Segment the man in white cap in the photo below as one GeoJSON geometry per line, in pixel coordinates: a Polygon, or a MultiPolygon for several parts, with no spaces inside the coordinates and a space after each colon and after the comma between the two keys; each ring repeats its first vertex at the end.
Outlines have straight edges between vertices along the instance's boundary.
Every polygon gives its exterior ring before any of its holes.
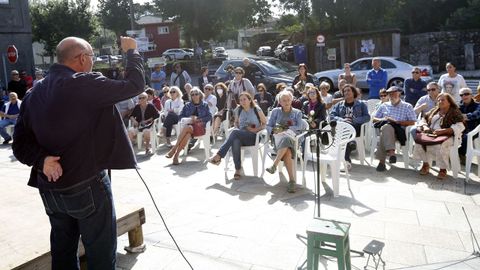
{"type": "Polygon", "coordinates": [[[373,122],[375,123],[375,127],[380,129],[380,138],[376,154],[379,161],[376,171],[386,171],[385,160],[388,155],[390,164],[396,163],[397,159],[395,155],[395,141],[399,141],[403,146],[406,140],[405,127],[407,126],[414,125],[416,120],[416,116],[412,105],[401,100],[400,96],[401,96],[402,89],[396,86],[392,86],[386,91],[389,96],[390,101],[382,104],[376,112],[373,118],[373,122]]]}

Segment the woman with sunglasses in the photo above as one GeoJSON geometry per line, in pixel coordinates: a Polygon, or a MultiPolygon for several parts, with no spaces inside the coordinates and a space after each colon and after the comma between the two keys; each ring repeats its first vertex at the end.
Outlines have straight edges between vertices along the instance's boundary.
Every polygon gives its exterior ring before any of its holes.
{"type": "Polygon", "coordinates": [[[191,102],[188,102],[183,108],[181,112],[179,117],[184,126],[177,138],[176,144],[172,148],[166,155],[167,158],[173,158],[172,165],[178,165],[179,163],[178,157],[180,153],[184,148],[193,136],[194,129],[193,128],[193,123],[199,121],[203,124],[204,128],[209,121],[211,121],[212,117],[208,105],[204,100],[204,96],[202,92],[197,87],[193,87],[190,92],[191,102]]]}
{"type": "Polygon", "coordinates": [[[233,93],[234,97],[238,104],[238,98],[240,94],[241,93],[246,91],[247,92],[253,97],[255,95],[255,91],[254,87],[249,79],[245,78],[244,79],[245,73],[244,69],[240,67],[236,67],[234,70],[235,74],[235,78],[230,82],[228,91],[233,93]]]}
{"type": "Polygon", "coordinates": [[[182,99],[180,89],[176,86],[171,86],[169,91],[167,95],[170,98],[166,101],[162,111],[163,125],[163,129],[165,129],[166,147],[172,147],[171,142],[171,134],[173,126],[178,123],[180,114],[184,106],[184,103],[182,99]]]}
{"type": "Polygon", "coordinates": [[[149,132],[152,127],[154,120],[158,118],[159,114],[157,110],[152,103],[148,103],[147,99],[148,95],[144,92],[138,96],[138,104],[134,108],[130,116],[130,120],[132,125],[128,132],[131,141],[134,142],[138,132],[143,132],[143,142],[145,146],[145,154],[150,154],[150,132],[149,132]]]}
{"type": "Polygon", "coordinates": [[[447,73],[440,76],[438,83],[441,87],[443,93],[447,93],[451,94],[457,104],[459,104],[461,100],[459,93],[459,89],[468,87],[463,76],[456,72],[456,67],[453,63],[449,62],[446,65],[446,69],[447,73]]]}
{"type": "Polygon", "coordinates": [[[304,102],[302,110],[305,116],[308,117],[309,127],[312,129],[318,129],[321,122],[326,120],[326,107],[321,97],[320,93],[316,87],[309,87],[307,91],[308,100],[304,102]]]}
{"type": "Polygon", "coordinates": [[[264,83],[259,83],[257,86],[257,93],[254,98],[256,102],[262,110],[264,114],[264,115],[268,115],[268,110],[273,104],[273,99],[272,95],[268,92],[266,91],[266,87],[264,83]]]}
{"type": "Polygon", "coordinates": [[[219,165],[222,158],[224,158],[229,150],[232,149],[232,154],[235,166],[234,180],[239,180],[242,174],[241,155],[241,146],[250,146],[255,145],[256,134],[264,128],[267,120],[261,109],[257,106],[255,104],[251,95],[247,91],[240,94],[239,99],[240,105],[234,110],[235,120],[235,129],[230,133],[228,138],[222,145],[215,156],[209,159],[209,162],[215,165],[219,165]]]}

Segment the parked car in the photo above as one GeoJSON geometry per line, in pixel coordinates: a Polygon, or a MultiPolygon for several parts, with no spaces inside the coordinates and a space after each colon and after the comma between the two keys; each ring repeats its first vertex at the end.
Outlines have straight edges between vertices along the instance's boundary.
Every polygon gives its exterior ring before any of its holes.
{"type": "Polygon", "coordinates": [[[190,48],[180,48],[183,50],[189,53],[195,54],[194,53],[194,49],[190,48]]]}
{"type": "Polygon", "coordinates": [[[208,61],[207,65],[208,71],[209,69],[208,75],[213,77],[214,76],[217,69],[221,66],[224,59],[212,59],[208,61]]]}
{"type": "Polygon", "coordinates": [[[162,56],[166,58],[168,60],[175,60],[186,59],[184,60],[190,59],[194,56],[193,52],[189,52],[179,48],[171,48],[173,49],[168,49],[162,53],[162,56]]]}
{"type": "MultiPolygon", "coordinates": [[[[277,83],[283,82],[290,86],[294,78],[294,76],[281,68],[269,62],[271,59],[257,58],[250,58],[250,64],[259,68],[255,75],[256,83],[264,83],[269,91],[274,89],[277,83]]],[[[227,77],[226,67],[230,64],[236,67],[241,67],[243,63],[242,59],[232,59],[230,60],[225,60],[215,73],[215,82],[225,82],[227,77]]],[[[274,60],[278,61],[278,59],[273,59],[274,60]]]]}
{"type": "MultiPolygon", "coordinates": [[[[388,74],[387,87],[394,86],[403,87],[404,80],[413,77],[411,73],[413,66],[401,59],[396,57],[378,57],[381,61],[381,67],[386,70],[388,74]]],[[[368,89],[366,78],[368,71],[372,69],[372,57],[364,57],[356,60],[350,64],[352,73],[355,73],[357,80],[357,87],[364,89],[368,89]]],[[[314,74],[319,81],[324,81],[330,84],[330,89],[338,88],[338,75],[344,72],[343,69],[336,69],[319,72],[314,74]]],[[[432,67],[428,65],[420,65],[419,67],[422,71],[422,79],[428,82],[432,81],[432,67]]]]}
{"type": "Polygon", "coordinates": [[[256,55],[259,56],[273,56],[273,51],[271,47],[269,46],[261,46],[261,48],[260,46],[256,52],[256,55]]]}
{"type": "Polygon", "coordinates": [[[293,46],[289,45],[288,46],[284,46],[280,52],[279,57],[281,60],[286,61],[293,61],[294,59],[294,51],[293,46]]]}
{"type": "Polygon", "coordinates": [[[215,47],[213,51],[213,58],[222,59],[227,59],[228,57],[228,53],[227,53],[225,48],[223,47],[215,47]]]}
{"type": "Polygon", "coordinates": [[[111,63],[113,64],[118,62],[120,61],[116,56],[112,55],[101,55],[97,57],[96,58],[95,62],[100,62],[108,64],[111,63]]]}

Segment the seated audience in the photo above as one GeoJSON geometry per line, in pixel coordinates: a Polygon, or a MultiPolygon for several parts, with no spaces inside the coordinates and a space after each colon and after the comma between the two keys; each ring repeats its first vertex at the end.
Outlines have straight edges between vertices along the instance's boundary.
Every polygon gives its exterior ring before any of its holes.
{"type": "Polygon", "coordinates": [[[437,96],[438,105],[424,116],[417,130],[417,132],[428,134],[435,136],[446,136],[449,138],[439,144],[427,145],[416,143],[414,147],[413,157],[418,160],[423,160],[423,165],[420,171],[420,175],[428,175],[430,167],[429,161],[435,159],[436,163],[440,170],[437,176],[438,179],[445,179],[447,176],[447,167],[449,163],[449,157],[450,149],[454,144],[454,133],[460,134],[465,128],[462,122],[463,120],[463,116],[455,102],[454,98],[449,93],[442,93],[437,96]]]}
{"type": "Polygon", "coordinates": [[[395,155],[395,143],[398,139],[401,145],[405,145],[406,140],[405,127],[407,126],[414,125],[416,120],[416,116],[411,104],[402,101],[400,97],[401,95],[402,89],[396,86],[392,86],[386,91],[389,96],[390,101],[382,104],[375,113],[373,119],[375,128],[380,129],[380,138],[377,149],[376,155],[379,160],[379,164],[377,167],[377,171],[385,171],[386,167],[385,163],[386,157],[389,157],[389,163],[391,164],[396,163],[397,159],[395,155]]]}
{"type": "Polygon", "coordinates": [[[15,125],[20,111],[21,102],[18,98],[17,94],[14,92],[10,92],[8,96],[9,97],[9,101],[3,105],[0,111],[0,116],[3,120],[0,120],[0,134],[4,140],[3,144],[8,144],[12,139],[10,135],[6,131],[6,127],[11,125],[15,125]]]}
{"type": "Polygon", "coordinates": [[[184,103],[181,97],[181,93],[179,88],[175,86],[171,86],[169,92],[167,95],[169,98],[166,102],[162,112],[162,117],[163,127],[165,130],[166,146],[171,148],[171,135],[173,126],[177,124],[179,120],[179,116],[184,106],[184,103]]]}
{"type": "Polygon", "coordinates": [[[150,103],[148,103],[147,98],[148,95],[145,93],[141,93],[138,97],[138,104],[134,108],[130,116],[130,119],[132,124],[130,128],[128,133],[132,143],[136,142],[136,137],[138,132],[143,132],[143,141],[145,148],[145,154],[150,154],[150,130],[154,124],[154,120],[158,118],[159,114],[155,107],[150,103]]]}
{"type": "Polygon", "coordinates": [[[429,111],[435,107],[437,103],[437,98],[440,92],[440,86],[435,82],[431,82],[427,84],[427,95],[425,95],[419,98],[414,108],[416,115],[421,114],[421,116],[423,116],[429,111]]]}
{"type": "Polygon", "coordinates": [[[266,90],[266,86],[262,83],[261,83],[257,85],[257,93],[254,98],[264,114],[264,115],[268,115],[268,110],[273,104],[273,99],[272,95],[268,92],[266,90]]]}
{"type": "MultiPolygon", "coordinates": [[[[480,123],[480,104],[476,103],[473,99],[472,90],[468,88],[461,88],[459,94],[462,100],[461,100],[459,108],[463,116],[465,126],[465,130],[463,132],[462,139],[462,143],[458,151],[462,162],[464,164],[467,147],[467,134],[471,131],[475,129],[480,123]]],[[[477,134],[474,139],[478,137],[477,134]]]]}
{"type": "Polygon", "coordinates": [[[181,151],[183,150],[194,134],[194,130],[195,122],[200,122],[205,129],[207,124],[212,118],[208,105],[204,100],[204,96],[202,92],[197,87],[193,87],[190,91],[191,102],[188,102],[183,108],[180,114],[179,118],[182,121],[183,127],[178,136],[176,143],[172,148],[166,155],[167,158],[173,158],[172,165],[179,165],[178,157],[181,151]]]}
{"type": "Polygon", "coordinates": [[[248,92],[242,92],[239,97],[240,106],[237,107],[234,112],[235,118],[234,130],[231,131],[228,137],[222,145],[215,156],[209,159],[209,162],[216,165],[220,164],[222,158],[224,158],[229,150],[232,149],[232,154],[235,166],[235,170],[234,179],[236,180],[240,179],[242,173],[241,154],[241,146],[250,146],[255,145],[256,138],[256,134],[264,128],[267,120],[261,109],[256,105],[248,92]]]}

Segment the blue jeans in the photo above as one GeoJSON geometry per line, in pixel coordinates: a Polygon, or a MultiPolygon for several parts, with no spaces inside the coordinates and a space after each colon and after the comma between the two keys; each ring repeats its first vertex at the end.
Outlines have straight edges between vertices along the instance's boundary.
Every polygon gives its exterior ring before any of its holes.
{"type": "Polygon", "coordinates": [[[98,175],[83,181],[71,187],[63,189],[41,190],[40,193],[43,203],[51,224],[50,240],[52,261],[52,270],[61,270],[80,269],[77,255],[78,243],[80,235],[86,252],[88,270],[115,270],[117,233],[116,228],[116,219],[109,176],[103,172],[98,175]]]}
{"type": "Polygon", "coordinates": [[[5,128],[10,125],[15,125],[16,123],[16,119],[12,120],[13,119],[2,119],[4,120],[0,120],[0,135],[6,140],[11,139],[10,135],[7,133],[5,128]]]}
{"type": "Polygon", "coordinates": [[[234,129],[230,134],[228,138],[221,146],[218,152],[218,155],[223,158],[225,157],[230,148],[232,148],[232,154],[236,170],[241,169],[241,146],[250,146],[255,145],[256,135],[255,133],[250,132],[246,130],[242,130],[234,129]]]}

